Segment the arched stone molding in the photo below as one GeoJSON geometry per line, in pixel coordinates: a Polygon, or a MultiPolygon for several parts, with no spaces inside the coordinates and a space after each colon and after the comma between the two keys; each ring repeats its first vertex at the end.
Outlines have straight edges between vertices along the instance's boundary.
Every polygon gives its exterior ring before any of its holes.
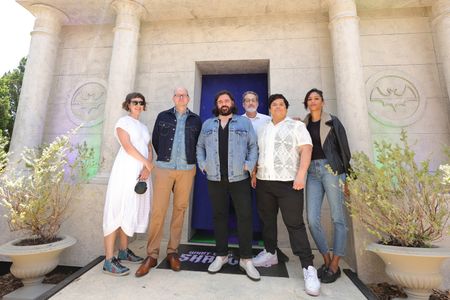
{"type": "Polygon", "coordinates": [[[372,75],[367,81],[366,86],[366,97],[370,115],[379,122],[387,126],[398,127],[403,127],[408,126],[418,121],[423,115],[426,106],[426,102],[421,93],[419,82],[406,73],[396,70],[385,70],[372,75]]]}
{"type": "Polygon", "coordinates": [[[23,81],[17,113],[12,137],[10,150],[12,154],[12,161],[18,159],[21,152],[24,147],[32,148],[41,144],[45,125],[48,99],[53,80],[54,70],[59,43],[59,36],[62,24],[68,22],[68,17],[60,10],[52,6],[41,4],[35,4],[30,7],[30,11],[34,14],[36,18],[34,28],[31,34],[31,43],[23,81]]]}

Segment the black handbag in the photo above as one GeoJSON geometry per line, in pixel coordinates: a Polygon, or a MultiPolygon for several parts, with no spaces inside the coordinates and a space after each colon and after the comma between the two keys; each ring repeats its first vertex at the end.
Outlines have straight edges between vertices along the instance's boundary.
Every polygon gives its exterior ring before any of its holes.
{"type": "Polygon", "coordinates": [[[135,186],[134,191],[138,194],[144,194],[147,190],[147,185],[146,181],[144,181],[138,180],[138,181],[135,186]]]}

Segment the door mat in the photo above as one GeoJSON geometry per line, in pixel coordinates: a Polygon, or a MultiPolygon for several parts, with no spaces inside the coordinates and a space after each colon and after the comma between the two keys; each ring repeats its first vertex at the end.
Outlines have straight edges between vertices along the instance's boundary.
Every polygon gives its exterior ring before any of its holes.
{"type": "MultiPolygon", "coordinates": [[[[215,246],[193,245],[187,245],[183,244],[179,246],[179,253],[181,264],[181,270],[208,272],[207,271],[208,267],[215,259],[215,246]]],[[[229,248],[230,250],[228,264],[224,265],[220,271],[220,273],[245,275],[239,268],[238,248],[229,248]]],[[[261,276],[280,277],[284,277],[289,278],[289,277],[285,263],[279,261],[279,263],[268,268],[262,267],[257,268],[261,276]]],[[[157,267],[157,269],[171,269],[165,257],[157,267]]],[[[263,249],[253,249],[253,255],[256,256],[263,249]]]]}

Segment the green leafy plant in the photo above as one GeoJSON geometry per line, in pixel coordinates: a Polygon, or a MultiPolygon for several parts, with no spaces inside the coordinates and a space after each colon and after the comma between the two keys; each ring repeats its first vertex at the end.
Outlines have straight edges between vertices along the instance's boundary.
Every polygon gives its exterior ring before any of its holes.
{"type": "Polygon", "coordinates": [[[18,67],[14,69],[3,74],[0,78],[0,131],[10,140],[12,136],[13,128],[21,90],[25,68],[26,63],[27,59],[25,57],[21,59],[18,67]]]}
{"type": "Polygon", "coordinates": [[[350,195],[347,200],[347,205],[352,216],[359,219],[371,234],[377,237],[382,244],[411,247],[431,247],[432,242],[438,240],[448,232],[450,186],[449,173],[445,174],[446,167],[442,167],[434,172],[430,171],[430,159],[419,163],[415,162],[415,153],[408,144],[406,131],[402,131],[399,144],[393,144],[386,141],[375,142],[376,162],[372,162],[366,154],[359,152],[352,154],[352,168],[353,172],[346,181],[350,195]]]}
{"type": "Polygon", "coordinates": [[[55,241],[61,225],[68,215],[68,208],[73,194],[88,177],[88,171],[93,163],[93,149],[88,147],[85,143],[73,146],[69,140],[75,133],[76,129],[58,137],[52,143],[43,145],[37,149],[25,149],[22,153],[22,160],[15,166],[8,165],[7,169],[0,178],[0,202],[6,209],[6,216],[11,231],[23,231],[33,237],[25,242],[31,244],[43,244],[55,241]]]}
{"type": "Polygon", "coordinates": [[[448,164],[444,164],[446,165],[441,165],[439,168],[440,170],[443,174],[443,184],[445,184],[450,185],[450,165],[448,164]]]}

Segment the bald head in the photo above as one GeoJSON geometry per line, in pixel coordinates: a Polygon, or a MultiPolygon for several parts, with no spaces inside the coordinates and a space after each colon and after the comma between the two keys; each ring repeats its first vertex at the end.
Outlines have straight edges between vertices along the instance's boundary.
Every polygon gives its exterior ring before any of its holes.
{"type": "Polygon", "coordinates": [[[180,94],[185,94],[185,95],[189,96],[188,90],[184,87],[176,87],[174,90],[173,94],[175,95],[180,94]]]}
{"type": "Polygon", "coordinates": [[[182,87],[178,87],[174,89],[173,100],[175,107],[175,108],[178,112],[183,113],[186,111],[190,98],[189,99],[189,94],[186,88],[182,87]]]}

